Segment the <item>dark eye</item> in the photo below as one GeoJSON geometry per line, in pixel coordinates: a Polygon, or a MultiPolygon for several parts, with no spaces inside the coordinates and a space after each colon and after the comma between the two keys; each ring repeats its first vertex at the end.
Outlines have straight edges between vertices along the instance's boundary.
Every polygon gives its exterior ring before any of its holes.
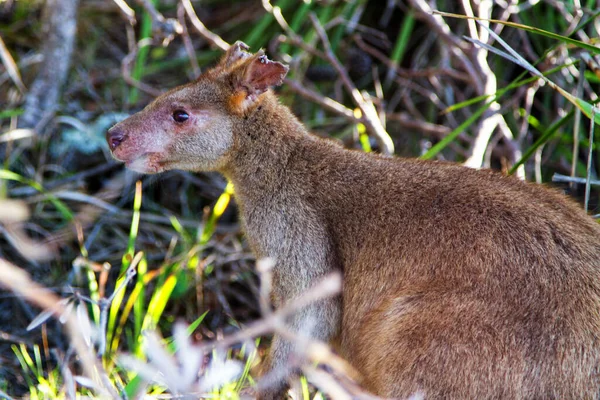
{"type": "Polygon", "coordinates": [[[187,112],[183,110],[175,110],[172,115],[174,121],[178,123],[182,123],[186,122],[189,118],[189,116],[187,112]]]}

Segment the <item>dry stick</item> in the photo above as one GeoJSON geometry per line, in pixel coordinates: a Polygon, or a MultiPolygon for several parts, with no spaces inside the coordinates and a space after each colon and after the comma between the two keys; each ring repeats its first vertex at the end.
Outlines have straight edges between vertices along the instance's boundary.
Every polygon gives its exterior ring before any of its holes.
{"type": "Polygon", "coordinates": [[[180,0],[189,18],[193,25],[203,37],[213,45],[213,46],[225,51],[229,49],[230,45],[219,36],[206,28],[206,27],[200,20],[196,14],[190,1],[191,0],[180,0]]]}
{"type": "Polygon", "coordinates": [[[159,34],[163,40],[163,45],[167,45],[173,39],[176,34],[182,34],[183,29],[179,21],[172,18],[166,18],[159,12],[158,12],[153,3],[149,0],[137,0],[151,16],[152,20],[152,25],[154,32],[159,34]]]}
{"type": "MultiPolygon", "coordinates": [[[[424,121],[419,121],[414,119],[406,112],[400,112],[396,113],[389,113],[385,115],[388,121],[397,121],[401,126],[412,129],[419,130],[437,138],[437,139],[441,139],[446,136],[451,132],[450,128],[444,125],[440,125],[424,121]]],[[[463,134],[459,135],[459,139],[468,143],[468,137],[463,134]]]]}
{"type": "MultiPolygon", "coordinates": [[[[362,119],[355,116],[353,111],[342,104],[328,97],[324,96],[317,92],[312,90],[298,82],[286,77],[285,81],[289,88],[293,91],[314,102],[326,109],[332,112],[342,116],[351,123],[356,124],[362,122],[362,119]]],[[[305,43],[303,39],[292,30],[282,14],[280,6],[272,6],[269,0],[263,0],[262,3],[266,11],[273,15],[275,19],[283,30],[287,35],[282,35],[278,38],[279,42],[284,42],[298,47],[312,55],[324,60],[328,60],[328,56],[314,47],[305,43]]]]}
{"type": "MultiPolygon", "coordinates": [[[[17,65],[17,69],[24,69],[28,67],[42,62],[44,57],[40,54],[32,54],[32,55],[21,57],[19,61],[16,65],[17,65]]],[[[3,85],[8,79],[12,79],[10,70],[5,70],[5,72],[0,75],[0,85],[3,85]]],[[[17,127],[13,127],[10,129],[14,129],[17,127]]]]}
{"type": "MultiPolygon", "coordinates": [[[[57,249],[74,238],[75,234],[74,226],[79,226],[84,230],[93,224],[99,216],[105,213],[105,209],[93,204],[85,204],[75,216],[69,225],[54,233],[43,242],[57,249]]],[[[100,192],[94,196],[102,201],[106,202],[119,197],[124,186],[124,181],[120,173],[108,182],[100,192]]]]}
{"type": "Polygon", "coordinates": [[[185,9],[182,3],[179,3],[177,9],[177,16],[182,29],[181,34],[186,52],[187,52],[193,70],[194,78],[198,78],[201,72],[195,53],[192,41],[191,41],[185,20],[185,9]]]}
{"type": "MultiPolygon", "coordinates": [[[[474,168],[479,168],[482,166],[486,151],[493,133],[500,122],[502,117],[499,113],[500,105],[495,101],[484,113],[478,125],[477,133],[473,142],[471,153],[464,165],[474,168]]],[[[483,83],[483,91],[479,94],[483,95],[494,96],[497,90],[497,83],[496,78],[487,61],[488,52],[483,46],[476,49],[476,55],[475,59],[480,73],[480,78],[483,83]]],[[[489,42],[489,32],[482,26],[478,33],[476,30],[476,24],[469,19],[469,27],[472,32],[471,37],[484,43],[489,42]]],[[[483,18],[489,18],[491,15],[491,7],[488,1],[482,1],[479,10],[479,16],[483,18]]],[[[463,4],[468,16],[474,17],[469,1],[463,0],[463,4]]],[[[488,27],[490,22],[486,22],[488,27]]],[[[523,168],[521,172],[525,172],[523,168]]]]}
{"type": "Polygon", "coordinates": [[[125,82],[150,95],[154,97],[158,97],[163,92],[157,89],[150,85],[144,83],[133,78],[131,74],[130,67],[134,60],[139,50],[140,45],[145,45],[145,42],[149,39],[145,39],[134,45],[133,49],[127,56],[123,58],[121,65],[121,72],[125,82]]]}
{"type": "Polygon", "coordinates": [[[380,61],[389,69],[398,75],[407,78],[416,78],[446,75],[454,79],[468,83],[472,80],[467,75],[462,72],[447,68],[428,68],[416,70],[407,70],[396,65],[381,51],[368,44],[358,35],[353,35],[352,39],[360,49],[364,51],[380,61]]]}
{"type": "MultiPolygon", "coordinates": [[[[125,4],[121,4],[121,1],[115,0],[115,1],[123,13],[129,21],[129,25],[126,25],[129,53],[124,57],[121,63],[121,73],[126,83],[154,97],[158,96],[163,92],[149,85],[144,83],[133,78],[131,74],[130,67],[134,60],[139,50],[140,45],[144,45],[149,44],[150,38],[144,39],[139,42],[136,42],[133,27],[136,21],[134,11],[125,4]]],[[[161,29],[163,29],[165,24],[164,19],[150,4],[151,9],[146,10],[152,15],[153,21],[161,25],[161,29]],[[151,10],[154,9],[154,14],[151,10]]],[[[148,2],[144,2],[144,0],[140,0],[145,8],[148,2]]],[[[176,28],[173,29],[177,32],[176,28]]]]}
{"type": "Polygon", "coordinates": [[[286,318],[301,309],[317,301],[331,297],[339,294],[341,287],[341,276],[337,272],[324,277],[324,278],[301,296],[288,302],[282,307],[264,318],[249,325],[243,330],[222,339],[202,344],[201,347],[204,351],[215,348],[227,348],[237,343],[262,335],[269,333],[275,330],[284,333],[288,330],[284,328],[284,322],[286,318]]]}
{"type": "MultiPolygon", "coordinates": [[[[285,82],[288,88],[304,97],[305,98],[319,105],[325,109],[330,111],[343,117],[349,122],[354,124],[362,122],[362,119],[355,116],[353,111],[342,104],[311,89],[297,81],[296,81],[286,77],[285,82]]],[[[280,35],[278,40],[283,43],[287,43],[299,47],[309,53],[324,60],[328,60],[326,54],[303,42],[302,38],[301,38],[290,31],[290,36],[280,35]]],[[[280,24],[286,21],[285,20],[279,21],[280,24]]]]}
{"type": "Polygon", "coordinates": [[[149,13],[153,21],[153,24],[157,24],[159,25],[165,22],[165,19],[163,15],[157,11],[151,1],[147,0],[137,0],[137,3],[143,6],[145,10],[149,13]]]}
{"type": "Polygon", "coordinates": [[[256,261],[256,268],[259,274],[260,278],[260,291],[259,302],[261,313],[263,317],[271,315],[272,313],[270,301],[270,295],[272,291],[272,271],[275,265],[275,260],[271,258],[265,258],[256,261]]]}
{"type": "Polygon", "coordinates": [[[325,393],[335,400],[352,400],[353,398],[331,375],[319,370],[312,366],[307,366],[302,369],[304,374],[312,384],[313,384],[321,391],[325,393]]]}
{"type": "Polygon", "coordinates": [[[297,36],[293,30],[292,30],[283,16],[280,7],[276,6],[272,6],[269,0],[262,0],[262,4],[264,9],[274,17],[280,26],[289,36],[301,41],[303,40],[297,36]]]}
{"type": "Polygon", "coordinates": [[[472,78],[472,82],[476,87],[478,93],[482,93],[484,88],[480,77],[471,61],[468,57],[467,52],[470,51],[470,47],[466,46],[461,40],[452,33],[449,27],[440,15],[435,15],[435,12],[425,0],[409,0],[413,7],[419,11],[417,15],[423,20],[440,35],[441,39],[447,43],[451,53],[458,61],[472,78]]]}
{"type": "Polygon", "coordinates": [[[132,26],[136,24],[135,11],[131,8],[130,8],[124,0],[113,0],[123,13],[129,22],[132,26]]]}
{"type": "Polygon", "coordinates": [[[7,288],[16,294],[21,296],[26,300],[46,310],[51,311],[57,316],[66,316],[65,325],[70,336],[74,347],[80,359],[80,363],[87,377],[91,379],[98,385],[98,389],[103,389],[101,394],[110,396],[115,399],[119,399],[120,397],[113,387],[107,381],[106,377],[107,375],[101,364],[97,362],[91,349],[87,346],[80,330],[78,322],[73,313],[65,313],[66,309],[60,301],[61,299],[52,292],[33,281],[24,270],[0,258],[0,283],[7,288]]]}
{"type": "MultiPolygon", "coordinates": [[[[481,40],[485,42],[487,42],[487,41],[480,39],[479,36],[475,22],[471,19],[467,19],[467,24],[469,31],[469,33],[472,38],[481,40]]],[[[465,14],[470,17],[474,17],[475,16],[469,0],[462,0],[462,4],[465,11],[465,14]]],[[[483,0],[482,3],[483,3],[489,0],[483,0]]]]}
{"type": "Polygon", "coordinates": [[[355,117],[353,111],[342,104],[328,97],[326,97],[317,92],[312,90],[298,82],[286,77],[285,82],[290,89],[308,99],[316,103],[325,109],[340,115],[350,122],[355,123],[361,122],[360,118],[355,117]]]}
{"type": "MultiPolygon", "coordinates": [[[[571,177],[575,177],[576,173],[576,169],[579,151],[580,133],[581,117],[582,113],[580,108],[576,107],[575,110],[575,118],[573,132],[573,147],[572,156],[571,173],[571,177]]],[[[581,99],[583,96],[583,87],[585,79],[584,77],[585,65],[583,58],[580,58],[579,63],[579,78],[577,87],[576,92],[576,96],[581,99]]],[[[574,189],[574,183],[571,183],[570,187],[574,189]]],[[[592,124],[594,123],[592,119],[592,124]]]]}
{"type": "MultiPolygon", "coordinates": [[[[520,158],[521,150],[515,141],[510,130],[502,128],[507,126],[503,116],[500,112],[500,106],[495,100],[484,113],[476,136],[473,144],[472,153],[465,165],[476,168],[481,167],[494,130],[499,126],[506,142],[511,142],[513,149],[513,157],[512,161],[515,162],[520,158]]],[[[480,45],[476,59],[482,73],[483,79],[485,83],[485,95],[490,97],[495,96],[497,90],[496,79],[487,62],[488,51],[484,49],[488,47],[489,35],[498,40],[502,40],[489,28],[489,22],[487,20],[491,14],[490,2],[482,2],[480,5],[480,14],[485,16],[484,21],[477,21],[481,28],[479,35],[481,40],[472,38],[471,41],[480,45]]],[[[524,164],[517,169],[516,175],[521,179],[525,179],[525,173],[524,164]]]]}
{"type": "Polygon", "coordinates": [[[24,108],[24,112],[19,121],[19,127],[35,127],[40,126],[39,122],[48,116],[52,116],[56,110],[61,88],[67,77],[74,45],[76,30],[76,16],[79,0],[56,0],[46,2],[42,13],[43,21],[43,42],[41,46],[44,57],[44,68],[41,68],[27,95],[24,108]]]}
{"type": "Polygon", "coordinates": [[[596,123],[595,120],[596,109],[595,105],[592,105],[591,115],[590,122],[591,124],[589,136],[589,147],[587,163],[587,175],[586,180],[585,195],[584,208],[587,213],[588,210],[589,201],[590,193],[591,171],[592,165],[592,160],[594,137],[594,132],[596,123]]]}
{"type": "MultiPolygon", "coordinates": [[[[293,300],[275,312],[271,312],[270,299],[272,276],[272,270],[275,260],[267,258],[257,261],[257,267],[260,277],[260,305],[263,318],[254,324],[260,327],[274,331],[289,342],[294,344],[302,358],[295,365],[287,367],[288,372],[307,363],[303,360],[310,360],[310,364],[318,363],[326,364],[334,371],[353,380],[357,380],[359,376],[349,363],[332,352],[326,344],[291,331],[285,325],[285,319],[292,313],[321,298],[337,294],[341,288],[341,276],[337,273],[332,274],[324,279],[299,298],[293,300]]],[[[347,392],[340,384],[333,388],[319,385],[327,394],[340,393],[339,391],[347,392]]],[[[268,384],[269,380],[273,378],[273,374],[280,376],[283,371],[277,370],[264,377],[259,384],[268,384]]],[[[243,336],[248,335],[249,327],[240,332],[243,336]]],[[[331,398],[341,398],[335,395],[331,398]]]]}
{"type": "Polygon", "coordinates": [[[25,93],[27,89],[23,83],[17,65],[14,60],[4,43],[0,35],[0,59],[4,65],[6,70],[8,74],[15,84],[21,93],[25,93]]]}
{"type": "Polygon", "coordinates": [[[283,43],[287,43],[298,47],[311,54],[324,60],[328,59],[325,54],[319,50],[308,44],[304,42],[302,38],[292,32],[291,36],[280,35],[278,40],[283,43]]]}
{"type": "Polygon", "coordinates": [[[371,135],[375,137],[383,154],[390,155],[394,154],[394,144],[381,122],[373,103],[359,91],[351,80],[346,70],[341,64],[333,52],[327,35],[324,29],[315,15],[311,12],[310,19],[323,45],[327,59],[338,73],[342,80],[342,82],[346,89],[351,95],[354,101],[361,111],[363,118],[363,123],[371,135]]]}
{"type": "Polygon", "coordinates": [[[590,179],[588,182],[587,176],[586,178],[577,177],[573,177],[556,173],[552,176],[552,182],[565,182],[569,183],[586,184],[589,182],[590,186],[591,185],[600,186],[600,180],[594,180],[590,179]]]}

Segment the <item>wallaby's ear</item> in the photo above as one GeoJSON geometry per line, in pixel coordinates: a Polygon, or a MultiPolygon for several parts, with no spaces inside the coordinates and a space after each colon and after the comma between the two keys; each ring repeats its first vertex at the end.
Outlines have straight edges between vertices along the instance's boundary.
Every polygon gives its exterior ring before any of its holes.
{"type": "Polygon", "coordinates": [[[254,105],[258,104],[259,96],[265,92],[271,87],[277,86],[281,84],[289,69],[289,67],[281,63],[269,60],[262,50],[261,50],[233,67],[230,72],[234,89],[234,93],[230,100],[230,104],[233,111],[241,113],[245,112],[254,105]]]}
{"type": "Polygon", "coordinates": [[[232,45],[231,45],[225,54],[220,61],[217,67],[220,68],[226,69],[230,67],[240,60],[242,60],[250,57],[253,55],[246,51],[250,49],[248,45],[241,41],[237,41],[232,45]]]}
{"type": "Polygon", "coordinates": [[[249,95],[258,95],[268,90],[269,88],[281,85],[289,69],[289,67],[281,63],[269,60],[262,50],[261,50],[248,61],[242,78],[241,85],[247,90],[249,95]]]}

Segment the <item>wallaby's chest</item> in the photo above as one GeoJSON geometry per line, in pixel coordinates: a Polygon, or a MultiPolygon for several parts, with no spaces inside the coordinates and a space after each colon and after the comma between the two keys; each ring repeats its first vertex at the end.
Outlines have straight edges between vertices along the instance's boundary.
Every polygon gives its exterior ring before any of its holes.
{"type": "Polygon", "coordinates": [[[333,252],[330,235],[328,235],[325,221],[321,219],[317,211],[298,196],[288,194],[284,195],[271,195],[254,200],[242,198],[238,200],[241,204],[241,219],[244,231],[251,247],[257,258],[271,257],[276,261],[276,270],[281,273],[291,272],[294,280],[301,279],[301,275],[307,274],[313,276],[333,269],[333,252]]]}

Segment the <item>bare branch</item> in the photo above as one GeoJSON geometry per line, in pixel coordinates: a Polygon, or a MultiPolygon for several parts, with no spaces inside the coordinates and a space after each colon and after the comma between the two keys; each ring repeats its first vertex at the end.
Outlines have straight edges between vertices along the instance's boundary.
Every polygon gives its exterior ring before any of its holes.
{"type": "Polygon", "coordinates": [[[77,11],[79,0],[51,0],[46,2],[43,13],[43,33],[44,41],[41,45],[45,67],[40,69],[40,72],[31,86],[25,102],[25,110],[19,121],[19,127],[30,128],[40,126],[41,121],[47,122],[49,116],[53,115],[56,110],[62,85],[66,79],[71,60],[76,30],[77,11]]]}
{"type": "Polygon", "coordinates": [[[202,36],[210,43],[214,46],[224,51],[229,49],[230,45],[219,36],[208,29],[206,27],[200,20],[196,14],[190,1],[191,0],[181,0],[181,4],[182,3],[189,18],[193,25],[202,36]]]}
{"type": "Polygon", "coordinates": [[[333,52],[327,35],[324,29],[314,14],[310,13],[310,17],[311,21],[323,45],[327,59],[338,73],[341,78],[345,88],[350,94],[356,104],[360,109],[364,118],[363,122],[368,131],[377,141],[383,154],[390,155],[394,153],[394,144],[381,122],[374,106],[370,99],[362,95],[351,80],[346,70],[341,64],[333,52]]]}
{"type": "Polygon", "coordinates": [[[341,289],[341,276],[337,273],[326,276],[311,289],[306,292],[301,296],[287,303],[273,313],[245,328],[245,329],[223,339],[203,344],[202,348],[206,349],[219,348],[227,348],[237,343],[262,335],[275,331],[285,334],[287,330],[284,322],[286,318],[301,309],[317,301],[337,295],[341,289]]]}
{"type": "Polygon", "coordinates": [[[130,67],[134,60],[139,50],[139,44],[136,44],[133,50],[122,60],[121,65],[121,71],[123,78],[127,83],[152,96],[155,97],[159,96],[162,92],[161,90],[157,89],[152,86],[142,82],[133,78],[131,74],[130,67]]]}
{"type": "Polygon", "coordinates": [[[189,35],[185,21],[185,9],[183,4],[179,2],[177,9],[177,13],[178,19],[182,29],[181,34],[185,49],[188,55],[193,70],[194,78],[196,78],[201,74],[201,70],[199,66],[191,39],[189,35]]]}
{"type": "Polygon", "coordinates": [[[342,116],[350,122],[355,123],[361,122],[360,118],[355,117],[353,111],[342,104],[328,97],[326,97],[317,92],[312,90],[298,82],[287,77],[285,80],[287,87],[311,101],[316,103],[325,109],[342,116]]]}
{"type": "Polygon", "coordinates": [[[27,90],[21,79],[18,67],[10,53],[6,47],[4,42],[0,35],[0,59],[4,65],[8,74],[15,84],[21,93],[23,93],[27,90]]]}

